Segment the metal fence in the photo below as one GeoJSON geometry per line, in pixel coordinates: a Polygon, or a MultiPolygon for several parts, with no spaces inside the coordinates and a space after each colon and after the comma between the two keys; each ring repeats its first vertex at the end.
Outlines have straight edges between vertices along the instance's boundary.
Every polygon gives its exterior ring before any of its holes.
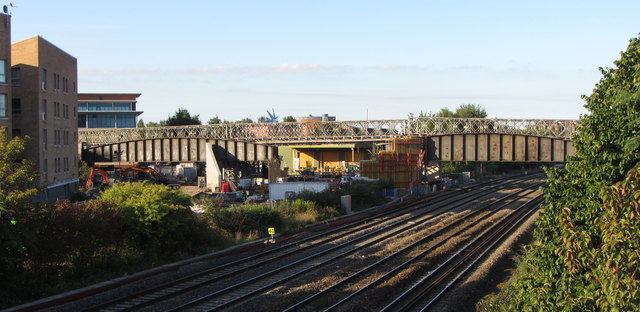
{"type": "Polygon", "coordinates": [[[202,138],[258,142],[274,144],[315,143],[343,143],[369,141],[387,141],[395,137],[477,133],[494,134],[518,134],[543,137],[571,139],[577,130],[578,120],[506,119],[459,118],[421,117],[401,120],[332,121],[322,122],[243,123],[231,123],[208,125],[137,128],[105,129],[79,129],[79,141],[91,144],[108,144],[139,140],[161,138],[202,138]]]}

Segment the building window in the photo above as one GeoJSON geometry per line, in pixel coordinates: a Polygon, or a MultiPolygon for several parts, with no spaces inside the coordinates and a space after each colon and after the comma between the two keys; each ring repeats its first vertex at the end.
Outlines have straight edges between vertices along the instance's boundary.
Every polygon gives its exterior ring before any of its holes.
{"type": "Polygon", "coordinates": [[[12,115],[20,115],[21,113],[21,99],[19,98],[13,98],[12,101],[12,115]]]}
{"type": "Polygon", "coordinates": [[[42,82],[42,90],[47,90],[47,70],[44,68],[42,68],[42,78],[41,76],[42,82]]]}
{"type": "Polygon", "coordinates": [[[13,86],[19,86],[20,84],[21,76],[21,72],[19,67],[14,67],[12,68],[11,69],[11,81],[13,86]]]}
{"type": "Polygon", "coordinates": [[[62,89],[63,87],[63,92],[67,93],[68,91],[68,80],[67,78],[63,78],[63,82],[62,89]]]}
{"type": "Polygon", "coordinates": [[[0,94],[0,118],[6,118],[8,117],[7,106],[7,95],[5,94],[0,94]]]}
{"type": "Polygon", "coordinates": [[[6,72],[6,60],[0,60],[0,83],[5,84],[7,83],[6,72]]]}
{"type": "Polygon", "coordinates": [[[42,170],[44,181],[47,181],[48,179],[48,159],[45,158],[43,161],[43,170],[42,170]]]}
{"type": "Polygon", "coordinates": [[[47,120],[47,103],[46,99],[43,99],[42,102],[42,120],[47,120]]]}
{"type": "Polygon", "coordinates": [[[54,90],[59,89],[59,75],[55,73],[53,75],[53,88],[54,90]]]}
{"type": "Polygon", "coordinates": [[[116,128],[135,128],[136,126],[136,118],[135,114],[117,114],[116,117],[116,128]]]}
{"type": "Polygon", "coordinates": [[[87,115],[85,114],[80,114],[78,117],[78,128],[87,128],[87,115]]]}
{"type": "Polygon", "coordinates": [[[47,129],[43,129],[42,142],[43,146],[43,150],[46,151],[47,149],[47,129]]]}
{"type": "Polygon", "coordinates": [[[87,121],[87,127],[90,128],[115,128],[116,126],[116,119],[115,114],[92,114],[88,116],[87,121]]]}

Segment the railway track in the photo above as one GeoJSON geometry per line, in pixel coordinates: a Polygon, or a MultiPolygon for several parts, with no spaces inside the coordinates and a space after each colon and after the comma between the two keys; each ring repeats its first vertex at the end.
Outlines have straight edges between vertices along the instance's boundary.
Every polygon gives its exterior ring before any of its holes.
{"type": "MultiPolygon", "coordinates": [[[[490,245],[470,242],[459,237],[484,237],[490,233],[503,233],[517,225],[496,227],[512,219],[510,211],[534,211],[530,203],[540,202],[538,187],[543,179],[539,176],[529,176],[470,187],[400,204],[392,209],[380,210],[345,224],[336,223],[315,229],[284,242],[231,258],[223,259],[205,269],[137,291],[92,303],[91,297],[59,305],[58,310],[101,311],[204,311],[227,310],[319,310],[350,309],[376,290],[407,270],[413,272],[404,283],[420,284],[415,282],[420,271],[431,272],[449,271],[449,269],[432,269],[437,263],[452,263],[456,260],[445,260],[454,255],[466,263],[482,250],[490,250],[490,245]],[[455,246],[478,250],[472,256],[455,252],[455,246]],[[331,274],[342,277],[332,282],[331,274]],[[459,240],[458,244],[451,244],[451,240],[459,240]]],[[[423,295],[417,295],[424,286],[416,286],[409,297],[419,300],[393,295],[394,299],[385,298],[379,303],[371,302],[369,307],[376,309],[402,310],[420,305],[432,295],[435,289],[444,293],[444,288],[431,288],[423,295]]],[[[450,273],[444,280],[450,285],[454,283],[450,273]]],[[[431,283],[434,277],[424,278],[431,283]]],[[[499,239],[502,235],[492,234],[499,239]]]]}

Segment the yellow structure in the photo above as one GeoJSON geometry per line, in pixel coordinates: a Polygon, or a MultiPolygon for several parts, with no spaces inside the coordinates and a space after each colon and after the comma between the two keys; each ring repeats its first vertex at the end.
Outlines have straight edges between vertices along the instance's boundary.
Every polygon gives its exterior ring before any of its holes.
{"type": "Polygon", "coordinates": [[[370,154],[372,147],[366,144],[335,144],[331,145],[300,145],[282,146],[278,148],[279,155],[282,159],[281,168],[288,168],[290,173],[299,173],[305,170],[310,170],[324,174],[342,174],[348,171],[350,166],[357,166],[359,161],[367,159],[370,154]]]}

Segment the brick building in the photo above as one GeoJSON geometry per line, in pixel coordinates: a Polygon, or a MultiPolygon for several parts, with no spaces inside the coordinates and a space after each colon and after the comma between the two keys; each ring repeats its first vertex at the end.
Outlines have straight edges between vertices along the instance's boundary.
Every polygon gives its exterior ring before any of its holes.
{"type": "Polygon", "coordinates": [[[77,107],[77,59],[41,37],[37,36],[12,44],[11,47],[12,99],[11,119],[13,135],[28,135],[31,139],[25,155],[33,161],[41,176],[41,183],[44,188],[39,200],[50,201],[60,198],[67,198],[76,191],[78,182],[77,107]]]}
{"type": "Polygon", "coordinates": [[[0,125],[6,132],[7,137],[10,137],[12,129],[11,124],[11,113],[10,109],[11,93],[11,80],[10,75],[11,53],[10,16],[6,14],[0,13],[0,125]]]}

